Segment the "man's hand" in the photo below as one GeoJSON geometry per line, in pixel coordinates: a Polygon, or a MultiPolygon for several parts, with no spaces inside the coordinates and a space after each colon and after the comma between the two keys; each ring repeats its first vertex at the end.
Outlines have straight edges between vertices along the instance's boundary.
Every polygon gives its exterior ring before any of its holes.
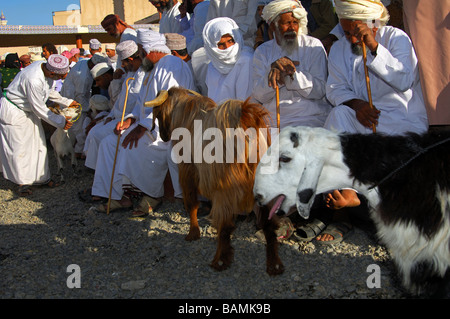
{"type": "Polygon", "coordinates": [[[77,108],[81,105],[76,101],[73,101],[69,106],[71,108],[77,108]]]}
{"type": "Polygon", "coordinates": [[[114,73],[113,75],[113,79],[120,79],[125,72],[121,69],[118,68],[114,73]]]}
{"type": "Polygon", "coordinates": [[[364,42],[366,46],[371,52],[376,51],[377,47],[378,47],[378,43],[375,39],[375,35],[376,27],[374,31],[374,29],[368,27],[367,24],[360,21],[354,21],[353,23],[352,21],[353,32],[353,36],[357,38],[360,42],[364,42]]]}
{"type": "Polygon", "coordinates": [[[114,130],[114,132],[117,136],[118,134],[127,129],[134,123],[135,119],[131,118],[127,118],[129,119],[124,120],[122,124],[122,126],[120,120],[117,124],[114,130]]]}
{"type": "Polygon", "coordinates": [[[73,125],[74,124],[70,121],[71,119],[71,117],[65,117],[66,122],[64,128],[64,130],[66,130],[70,129],[73,125]]]}
{"type": "Polygon", "coordinates": [[[147,130],[146,128],[140,125],[138,125],[125,137],[122,146],[125,148],[129,147],[129,149],[133,149],[133,146],[137,147],[139,139],[144,135],[147,130]]]}
{"type": "Polygon", "coordinates": [[[364,126],[370,128],[374,125],[377,126],[378,124],[378,120],[380,113],[380,111],[374,107],[371,108],[369,103],[363,100],[359,100],[355,99],[343,104],[345,104],[350,107],[355,111],[357,120],[364,126]]]}
{"type": "Polygon", "coordinates": [[[287,76],[293,77],[293,75],[296,71],[296,67],[300,63],[297,61],[293,61],[287,57],[282,57],[271,64],[271,68],[269,72],[268,83],[269,87],[275,88],[278,86],[285,84],[284,78],[287,76]]]}

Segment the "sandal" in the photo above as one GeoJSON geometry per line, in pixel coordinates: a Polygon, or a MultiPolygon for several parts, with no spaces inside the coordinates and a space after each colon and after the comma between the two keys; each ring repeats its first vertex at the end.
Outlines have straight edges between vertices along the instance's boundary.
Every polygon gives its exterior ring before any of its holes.
{"type": "Polygon", "coordinates": [[[162,200],[160,199],[156,199],[152,197],[145,195],[144,195],[140,201],[138,206],[137,207],[132,213],[132,217],[144,217],[146,216],[159,206],[162,202],[162,200]]]}
{"type": "Polygon", "coordinates": [[[318,219],[314,219],[313,221],[303,226],[297,228],[293,235],[298,240],[304,242],[309,242],[313,240],[315,238],[327,227],[325,223],[324,223],[318,219]]]}
{"type": "Polygon", "coordinates": [[[18,187],[18,195],[21,197],[25,197],[30,195],[34,192],[31,191],[31,185],[22,185],[18,187]]]}
{"type": "Polygon", "coordinates": [[[327,226],[325,230],[321,233],[323,234],[327,234],[333,236],[334,239],[329,241],[316,240],[317,243],[321,245],[331,245],[339,243],[343,241],[348,235],[352,233],[353,229],[352,225],[346,222],[336,222],[327,226]]]}
{"type": "Polygon", "coordinates": [[[277,230],[276,229],[277,240],[280,241],[287,240],[293,233],[295,229],[289,217],[282,217],[279,222],[279,226],[277,230]]]}
{"type": "Polygon", "coordinates": [[[100,197],[91,195],[91,194],[92,189],[90,188],[84,190],[78,192],[78,196],[80,200],[80,201],[88,203],[106,203],[108,199],[100,197]]]}
{"type": "MultiPolygon", "coordinates": [[[[112,199],[110,203],[110,212],[119,210],[123,209],[127,209],[132,208],[132,204],[128,206],[124,206],[117,200],[112,199]]],[[[108,204],[106,203],[107,204],[102,204],[95,206],[95,208],[98,212],[105,213],[107,212],[108,204]]]]}
{"type": "Polygon", "coordinates": [[[51,179],[46,183],[42,185],[42,186],[50,188],[55,188],[60,186],[62,184],[57,182],[52,179],[51,179]]]}

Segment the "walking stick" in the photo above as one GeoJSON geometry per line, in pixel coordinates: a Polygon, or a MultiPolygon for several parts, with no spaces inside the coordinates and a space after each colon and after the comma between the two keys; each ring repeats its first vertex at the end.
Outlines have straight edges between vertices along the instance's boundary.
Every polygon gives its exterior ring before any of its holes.
{"type": "MultiPolygon", "coordinates": [[[[369,102],[370,107],[373,109],[374,109],[373,105],[372,98],[370,83],[369,74],[367,64],[367,57],[366,46],[364,42],[362,42],[363,57],[365,76],[366,84],[369,102]]],[[[374,123],[373,122],[372,127],[373,133],[376,133],[376,127],[374,123]]]]}
{"type": "MultiPolygon", "coordinates": [[[[116,147],[114,160],[112,172],[110,188],[109,193],[107,208],[107,214],[109,214],[110,210],[111,198],[113,181],[114,177],[115,168],[118,151],[120,142],[121,135],[121,131],[119,131],[118,136],[117,144],[116,147]]],[[[123,124],[126,107],[127,103],[128,93],[128,84],[129,80],[133,80],[135,79],[131,77],[126,80],[126,92],[124,104],[121,119],[120,125],[122,126],[123,124]]]]}
{"type": "Polygon", "coordinates": [[[280,113],[279,96],[279,88],[277,84],[276,89],[276,108],[277,124],[278,132],[280,132],[280,113]]]}

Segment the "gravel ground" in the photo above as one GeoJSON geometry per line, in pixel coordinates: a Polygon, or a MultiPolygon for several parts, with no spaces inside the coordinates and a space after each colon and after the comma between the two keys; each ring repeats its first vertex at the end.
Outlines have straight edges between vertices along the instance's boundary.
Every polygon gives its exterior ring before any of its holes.
{"type": "MultiPolygon", "coordinates": [[[[239,299],[376,299],[409,298],[400,287],[392,262],[386,249],[374,239],[373,233],[364,228],[357,227],[351,236],[341,245],[324,247],[310,243],[300,243],[290,238],[280,244],[280,255],[286,270],[281,276],[271,277],[265,272],[265,242],[257,237],[254,219],[239,220],[232,241],[235,251],[234,262],[229,270],[218,272],[209,267],[216,249],[216,230],[210,226],[207,218],[200,219],[202,237],[199,241],[189,242],[183,240],[188,231],[189,220],[181,204],[167,201],[151,215],[145,218],[130,218],[130,211],[112,212],[108,215],[92,211],[91,205],[80,201],[77,192],[90,186],[94,175],[79,160],[78,177],[69,173],[65,184],[55,189],[35,187],[32,195],[25,198],[15,195],[16,186],[1,176],[0,183],[0,299],[52,299],[57,298],[72,299],[116,298],[239,299]],[[380,270],[380,288],[369,288],[366,281],[373,271],[368,271],[369,265],[377,265],[380,270]],[[67,267],[74,264],[79,267],[80,281],[71,280],[75,272],[67,267]],[[68,283],[80,283],[81,288],[68,288],[68,283]]],[[[56,165],[49,147],[51,171],[56,172],[56,165]]]]}

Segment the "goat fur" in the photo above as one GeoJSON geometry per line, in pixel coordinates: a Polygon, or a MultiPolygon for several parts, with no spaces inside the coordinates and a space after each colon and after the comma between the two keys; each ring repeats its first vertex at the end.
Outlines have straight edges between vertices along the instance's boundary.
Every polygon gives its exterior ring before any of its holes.
{"type": "MultiPolygon", "coordinates": [[[[236,148],[233,162],[227,164],[225,157],[221,164],[217,162],[209,163],[203,162],[195,163],[193,156],[189,162],[182,162],[178,163],[180,184],[182,188],[185,208],[190,216],[190,230],[185,240],[195,240],[200,238],[200,234],[197,217],[197,212],[199,205],[199,194],[212,201],[210,216],[212,224],[218,231],[218,243],[216,253],[210,266],[219,271],[229,267],[233,259],[233,250],[230,237],[235,228],[234,218],[237,214],[250,212],[255,208],[252,190],[257,162],[251,163],[246,152],[244,162],[237,162],[236,157],[236,148]]],[[[153,107],[153,114],[154,128],[157,120],[161,138],[165,141],[169,141],[176,128],[187,128],[194,137],[194,120],[200,120],[202,124],[202,134],[209,128],[218,128],[226,138],[226,128],[242,128],[245,132],[246,128],[267,129],[269,112],[260,105],[251,103],[247,101],[229,100],[220,105],[216,105],[211,99],[203,96],[193,95],[187,90],[180,88],[171,88],[168,92],[168,97],[162,105],[153,107]]],[[[282,265],[279,260],[271,259],[268,263],[268,272],[282,272],[282,265]]],[[[258,135],[258,146],[264,145],[265,149],[258,149],[258,160],[270,144],[270,134],[265,142],[259,143],[260,136],[258,135]]],[[[273,251],[277,249],[276,236],[273,236],[272,241],[269,245],[273,251]]],[[[207,142],[202,140],[201,152],[205,149],[207,142]]],[[[199,141],[191,140],[191,150],[194,150],[194,144],[199,141]]],[[[172,140],[174,148],[180,141],[172,140]]],[[[277,255],[269,252],[268,256],[277,255]]],[[[225,149],[225,137],[223,143],[225,149]]],[[[247,140],[247,151],[249,141],[247,140]]],[[[269,229],[268,223],[265,227],[269,229]]]]}
{"type": "MultiPolygon", "coordinates": [[[[261,170],[269,164],[259,165],[255,177],[254,193],[260,204],[264,205],[275,199],[280,199],[274,210],[279,209],[278,214],[289,211],[294,206],[302,217],[307,218],[314,198],[317,194],[348,187],[353,188],[368,199],[371,211],[371,216],[377,228],[377,234],[389,250],[401,276],[403,284],[411,293],[430,296],[449,297],[450,277],[450,132],[419,134],[410,133],[400,136],[389,136],[381,134],[337,134],[321,128],[289,127],[280,132],[279,140],[274,142],[265,155],[271,156],[273,167],[279,168],[271,174],[262,174],[261,170]]],[[[260,163],[270,162],[263,158],[260,163]]]]}
{"type": "MultiPolygon", "coordinates": [[[[66,156],[70,158],[72,169],[74,172],[77,165],[77,161],[75,156],[74,145],[76,141],[75,135],[68,130],[64,130],[64,128],[56,128],[56,129],[50,138],[50,142],[53,148],[55,155],[57,163],[58,173],[59,173],[61,182],[65,182],[64,171],[64,159],[66,156]]],[[[79,114],[76,108],[68,107],[62,109],[58,106],[51,108],[54,113],[62,115],[71,119],[76,118],[79,114]]]]}

